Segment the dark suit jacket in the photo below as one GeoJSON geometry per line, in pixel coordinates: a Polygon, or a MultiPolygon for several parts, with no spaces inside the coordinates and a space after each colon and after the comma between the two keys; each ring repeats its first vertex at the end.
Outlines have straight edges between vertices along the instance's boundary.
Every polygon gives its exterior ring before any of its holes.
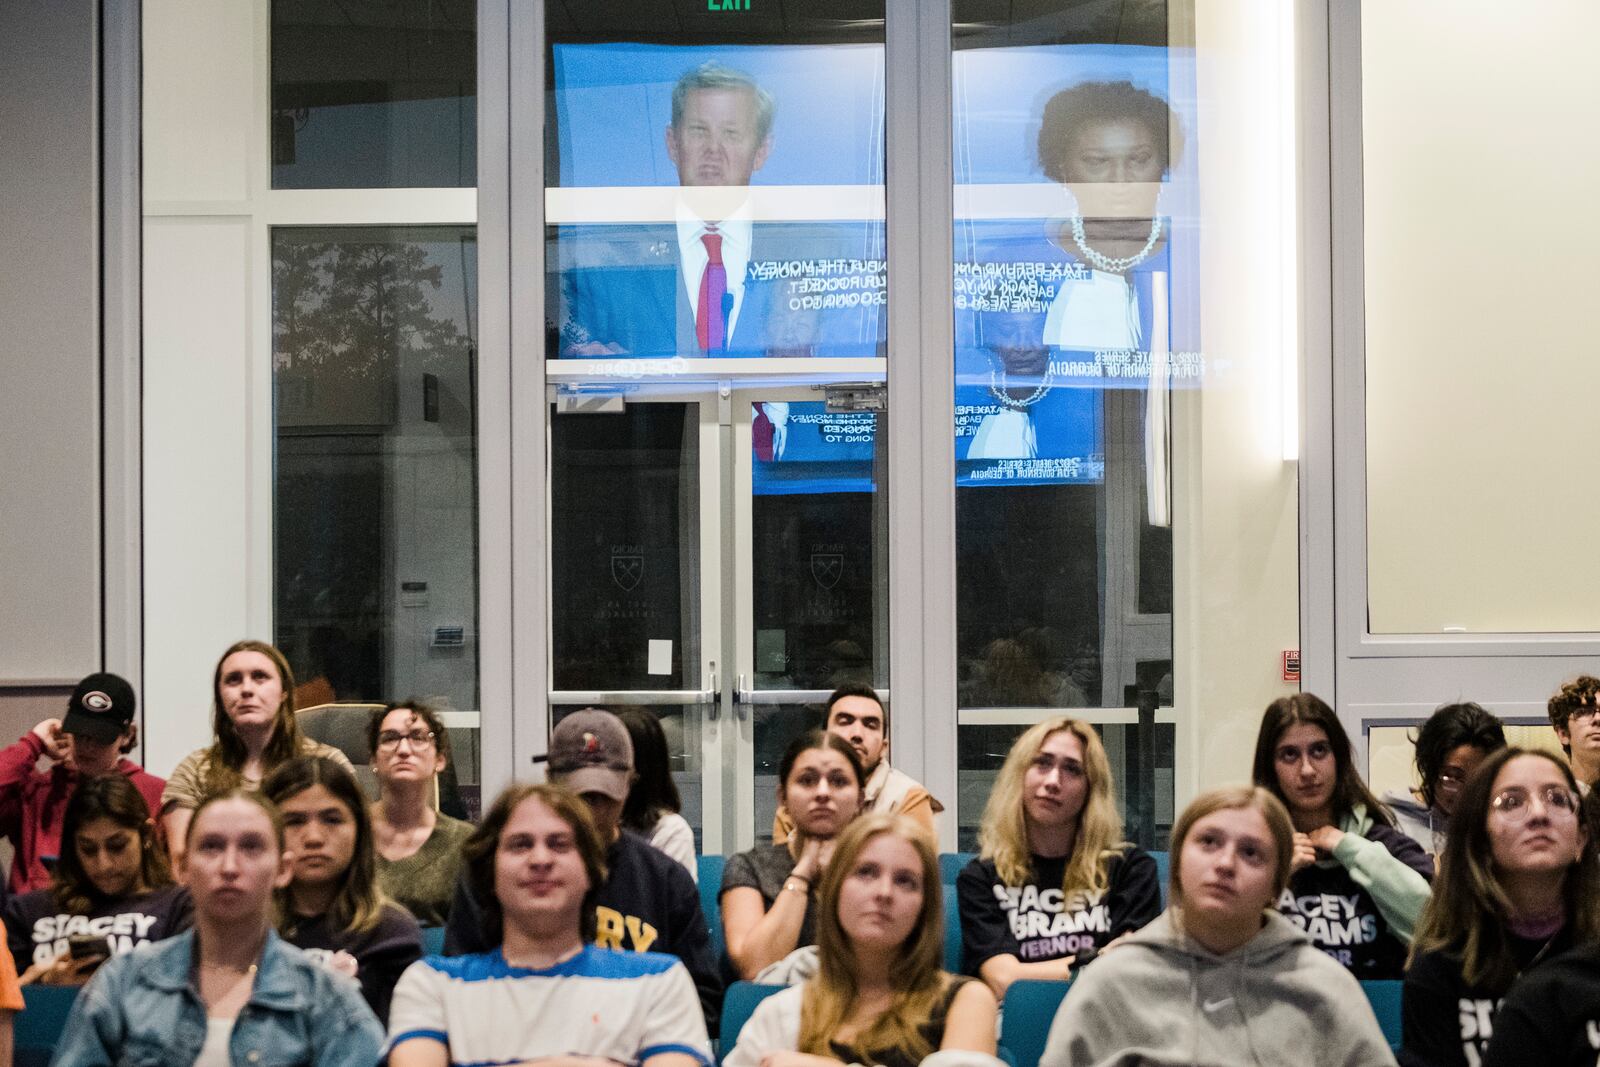
{"type": "Polygon", "coordinates": [[[819,309],[800,299],[799,285],[793,277],[763,277],[758,264],[868,258],[867,241],[854,229],[843,236],[829,224],[758,223],[754,226],[742,300],[725,351],[701,352],[696,337],[694,315],[679,264],[677,229],[671,224],[569,226],[560,228],[550,254],[549,307],[556,308],[560,354],[567,355],[575,345],[591,342],[615,345],[632,358],[848,355],[882,355],[883,322],[880,305],[866,304],[846,309],[819,309]]]}

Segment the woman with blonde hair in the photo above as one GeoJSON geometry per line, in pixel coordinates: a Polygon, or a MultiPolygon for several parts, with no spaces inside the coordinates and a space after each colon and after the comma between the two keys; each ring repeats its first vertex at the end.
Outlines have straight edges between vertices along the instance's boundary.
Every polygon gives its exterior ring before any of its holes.
{"type": "Polygon", "coordinates": [[[983,979],[998,998],[1018,979],[1067,979],[1077,954],[1099,949],[1153,919],[1160,911],[1158,876],[1154,858],[1126,841],[1112,791],[1110,767],[1097,733],[1087,722],[1059,716],[1033,725],[1014,743],[998,775],[982,817],[979,855],[957,876],[965,972],[983,979]]]}
{"type": "Polygon", "coordinates": [[[1600,879],[1590,838],[1580,818],[1578,785],[1568,765],[1548,752],[1506,748],[1490,756],[1468,780],[1456,804],[1431,897],[1413,942],[1403,993],[1404,1063],[1421,1067],[1482,1063],[1492,1034],[1499,1028],[1498,1007],[1525,974],[1575,945],[1600,941],[1600,879]]]}
{"type": "Polygon", "coordinates": [[[295,717],[293,672],[281,651],[267,642],[245,639],[230,645],[216,664],[213,681],[213,743],[190,754],[181,761],[168,780],[161,801],[161,816],[175,868],[180,868],[188,825],[201,798],[236,788],[258,789],[262,779],[280,764],[299,755],[328,757],[353,772],[349,759],[339,750],[301,735],[295,717]]]}
{"type": "Polygon", "coordinates": [[[1080,974],[1054,1020],[1039,1067],[1105,1067],[1133,1063],[1159,1067],[1256,1067],[1292,1063],[1371,1067],[1395,1062],[1363,991],[1350,972],[1318,950],[1303,931],[1272,908],[1288,881],[1294,855],[1294,829],[1285,807],[1265,789],[1239,785],[1202,794],[1183,812],[1173,830],[1169,909],[1080,974]]]}
{"type": "Polygon", "coordinates": [[[914,1067],[938,1053],[964,1053],[990,1063],[996,1050],[996,1001],[983,983],[942,971],[943,918],[937,857],[926,830],[909,817],[890,813],[862,816],[843,831],[821,882],[816,926],[819,971],[807,981],[768,998],[756,1009],[726,1061],[727,1067],[822,1067],[853,1063],[895,1067],[914,1067]]]}

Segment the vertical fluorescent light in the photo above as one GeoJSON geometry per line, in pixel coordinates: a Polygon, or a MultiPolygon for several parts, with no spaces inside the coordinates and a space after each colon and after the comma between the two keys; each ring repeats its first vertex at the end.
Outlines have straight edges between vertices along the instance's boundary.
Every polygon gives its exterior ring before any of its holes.
{"type": "Polygon", "coordinates": [[[1298,258],[1298,161],[1296,53],[1297,41],[1295,13],[1299,3],[1272,2],[1267,7],[1278,15],[1276,48],[1277,62],[1278,137],[1280,230],[1280,339],[1282,455],[1285,462],[1297,462],[1299,455],[1300,417],[1299,373],[1300,343],[1298,316],[1300,266],[1298,258]]]}

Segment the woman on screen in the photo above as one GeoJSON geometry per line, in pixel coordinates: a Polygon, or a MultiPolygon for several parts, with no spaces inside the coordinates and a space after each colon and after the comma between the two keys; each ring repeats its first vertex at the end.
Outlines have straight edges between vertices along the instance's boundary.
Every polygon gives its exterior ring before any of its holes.
{"type": "Polygon", "coordinates": [[[1109,763],[1095,728],[1079,720],[1059,716],[1034,725],[1016,739],[999,773],[982,817],[978,854],[957,878],[965,972],[983,979],[999,999],[1016,979],[1069,979],[1076,957],[1104,949],[1112,940],[1149,922],[1161,911],[1155,859],[1126,841],[1113,794],[1109,763]]]}
{"type": "Polygon", "coordinates": [[[1391,814],[1375,798],[1355,770],[1349,740],[1336,714],[1325,702],[1308,692],[1274,700],[1263,716],[1252,765],[1255,784],[1275,794],[1287,807],[1296,828],[1293,868],[1287,892],[1280,897],[1278,909],[1305,929],[1312,941],[1350,969],[1360,979],[1400,979],[1413,932],[1429,897],[1434,865],[1418,844],[1395,827],[1391,814]]]}
{"type": "Polygon", "coordinates": [[[1582,821],[1576,780],[1564,762],[1547,752],[1505,748],[1489,757],[1460,794],[1431,899],[1414,939],[1403,998],[1404,1060],[1409,1067],[1463,1067],[1480,1062],[1496,1026],[1497,1006],[1524,974],[1575,945],[1600,940],[1600,874],[1582,821]]]}
{"type": "Polygon", "coordinates": [[[942,971],[943,919],[937,858],[927,830],[905,815],[864,815],[844,831],[820,886],[817,929],[818,970],[815,976],[763,1001],[739,1034],[738,1043],[726,1059],[727,1067],[758,1067],[776,1054],[800,1053],[823,1062],[913,1067],[944,1049],[966,1053],[966,1062],[996,1064],[996,1000],[983,983],[942,971]]]}
{"type": "Polygon", "coordinates": [[[1054,1018],[1040,1067],[1112,1067],[1123,1064],[1192,1064],[1201,1067],[1290,1064],[1393,1065],[1394,1060],[1365,995],[1349,974],[1316,949],[1299,928],[1272,910],[1287,881],[1295,850],[1293,826],[1282,804],[1266,790],[1246,786],[1219,789],[1195,799],[1173,827],[1169,910],[1082,972],[1054,1018]]]}

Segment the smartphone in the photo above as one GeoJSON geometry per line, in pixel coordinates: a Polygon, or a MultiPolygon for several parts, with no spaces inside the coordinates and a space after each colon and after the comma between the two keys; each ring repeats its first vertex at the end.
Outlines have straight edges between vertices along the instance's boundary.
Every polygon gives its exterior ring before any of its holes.
{"type": "Polygon", "coordinates": [[[110,957],[112,952],[108,939],[104,935],[79,934],[68,937],[69,956],[74,960],[83,960],[97,958],[104,960],[110,957]]]}

